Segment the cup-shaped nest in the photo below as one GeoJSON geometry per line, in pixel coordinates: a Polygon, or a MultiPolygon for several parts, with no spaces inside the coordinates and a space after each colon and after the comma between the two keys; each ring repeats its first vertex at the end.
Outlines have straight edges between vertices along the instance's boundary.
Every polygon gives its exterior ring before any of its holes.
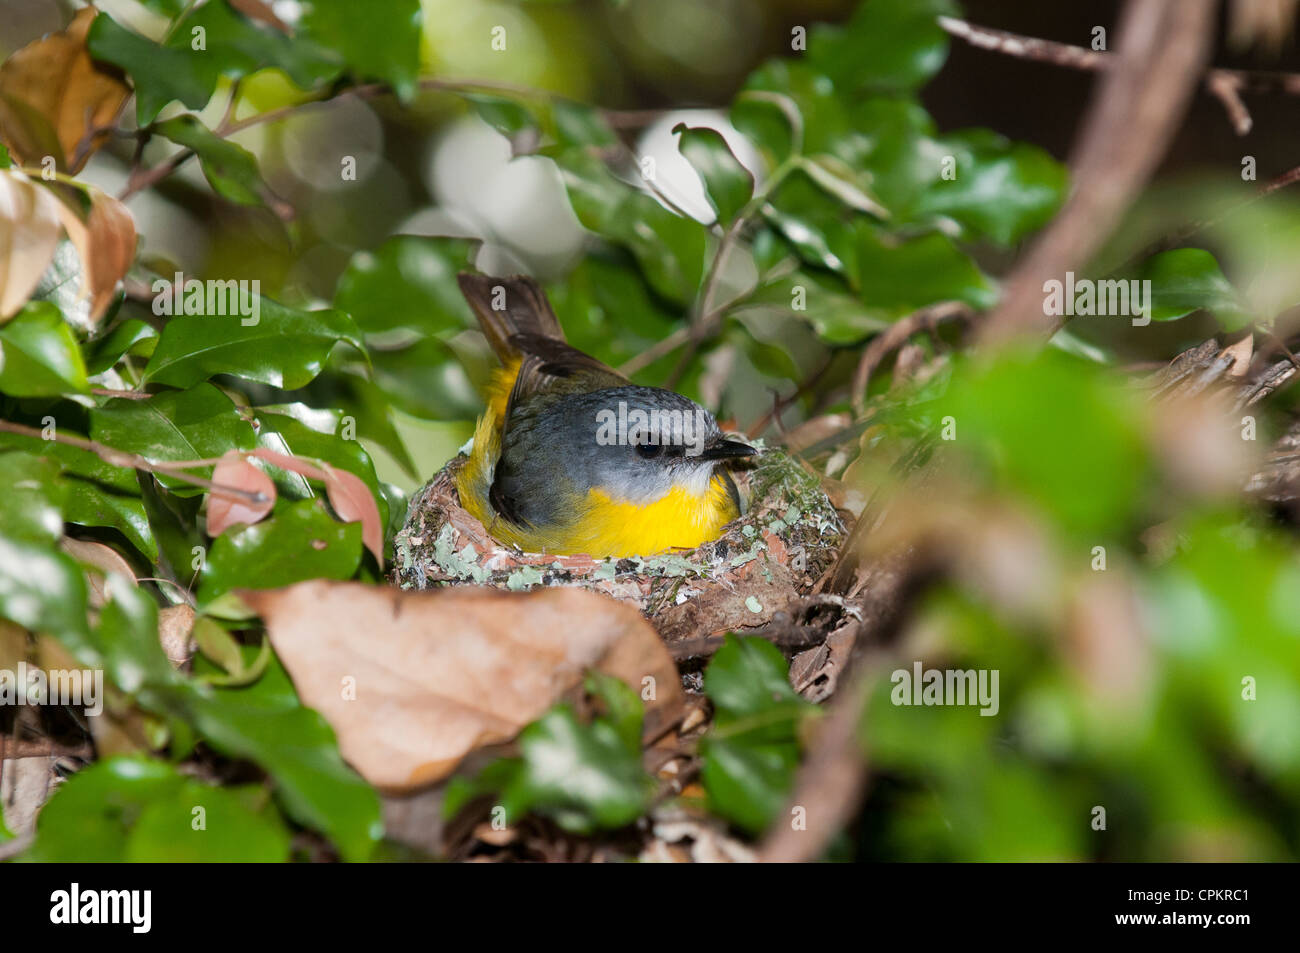
{"type": "Polygon", "coordinates": [[[524,552],[495,540],[485,526],[461,507],[453,477],[466,458],[456,457],[413,497],[403,529],[396,536],[392,582],[406,589],[427,589],[445,585],[474,584],[521,591],[538,586],[577,586],[601,592],[639,607],[668,642],[761,625],[792,602],[809,594],[818,578],[831,564],[845,535],[845,524],[814,476],[784,451],[760,447],[760,453],[732,472],[746,504],[745,515],[729,524],[721,536],[698,547],[630,558],[609,558],[524,552]]]}

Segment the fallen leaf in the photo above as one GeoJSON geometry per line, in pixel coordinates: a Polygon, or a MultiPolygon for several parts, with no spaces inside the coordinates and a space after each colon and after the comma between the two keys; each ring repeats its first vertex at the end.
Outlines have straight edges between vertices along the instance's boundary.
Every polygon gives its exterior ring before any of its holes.
{"type": "Polygon", "coordinates": [[[65,31],[50,34],[16,51],[0,68],[0,135],[20,162],[38,166],[46,155],[54,157],[57,168],[75,174],[108,139],[110,131],[130,92],[119,71],[94,62],[86,48],[86,36],[97,12],[92,6],[79,11],[65,31]]]}
{"type": "Polygon", "coordinates": [[[363,544],[373,553],[381,569],[384,565],[383,546],[384,532],[377,505],[366,484],[354,474],[325,465],[325,485],[328,499],[338,516],[345,522],[361,521],[362,525],[363,544]]]}
{"type": "Polygon", "coordinates": [[[130,213],[122,203],[93,186],[86,186],[90,207],[84,219],[65,203],[59,203],[60,217],[67,233],[83,263],[83,280],[80,294],[90,300],[90,319],[96,322],[103,316],[114,296],[118,282],[124,278],[134,259],[137,237],[134,221],[130,213]]]}
{"type": "Polygon", "coordinates": [[[162,608],[159,612],[159,639],[165,654],[174,667],[178,667],[187,661],[192,656],[191,635],[194,626],[195,610],[186,603],[162,608]]]}
{"type": "Polygon", "coordinates": [[[116,551],[104,543],[65,537],[60,540],[60,548],[79,562],[94,567],[103,575],[87,574],[89,602],[91,608],[99,608],[106,602],[105,581],[103,577],[110,573],[117,573],[136,585],[135,572],[127,561],[116,551]]]}
{"type": "Polygon", "coordinates": [[[550,588],[523,594],[464,588],[414,594],[360,584],[315,580],[278,590],[239,592],[240,597],[265,619],[273,647],[289,673],[303,703],[319,711],[335,729],[343,756],[370,783],[388,791],[411,790],[444,778],[473,749],[509,740],[580,682],[586,669],[594,668],[625,681],[646,699],[646,737],[659,733],[683,701],[676,668],[653,629],[635,609],[594,593],[570,588],[550,588]]]}
{"type": "Polygon", "coordinates": [[[258,501],[213,490],[209,494],[206,525],[207,534],[214,539],[231,526],[237,524],[253,525],[269,514],[274,506],[276,495],[274,483],[266,474],[251,463],[238,451],[231,450],[224,454],[214,468],[212,482],[218,485],[261,495],[258,501]]]}
{"type": "Polygon", "coordinates": [[[0,322],[14,315],[28,300],[54,256],[62,229],[60,222],[61,203],[47,191],[16,171],[0,170],[0,322]]]}

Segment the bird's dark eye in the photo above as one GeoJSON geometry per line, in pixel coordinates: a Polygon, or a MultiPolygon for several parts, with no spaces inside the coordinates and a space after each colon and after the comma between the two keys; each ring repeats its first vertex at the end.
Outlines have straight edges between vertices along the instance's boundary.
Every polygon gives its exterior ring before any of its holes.
{"type": "Polygon", "coordinates": [[[661,453],[663,449],[662,445],[656,444],[640,443],[635,445],[635,451],[638,456],[644,459],[652,459],[658,457],[661,453]]]}

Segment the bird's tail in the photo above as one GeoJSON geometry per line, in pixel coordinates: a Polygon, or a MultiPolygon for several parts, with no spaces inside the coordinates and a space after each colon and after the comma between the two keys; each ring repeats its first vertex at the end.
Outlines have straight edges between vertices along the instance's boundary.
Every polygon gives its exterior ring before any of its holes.
{"type": "Polygon", "coordinates": [[[499,277],[462,273],[457,276],[460,289],[473,310],[485,337],[503,365],[518,362],[522,351],[513,340],[518,337],[545,338],[565,342],[563,330],[540,285],[532,278],[525,276],[499,277]]]}

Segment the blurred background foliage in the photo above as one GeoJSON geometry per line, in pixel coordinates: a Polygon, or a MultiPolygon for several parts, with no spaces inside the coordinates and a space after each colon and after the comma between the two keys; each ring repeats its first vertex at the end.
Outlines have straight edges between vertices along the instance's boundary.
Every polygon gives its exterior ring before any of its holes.
{"type": "MultiPolygon", "coordinates": [[[[1257,202],[1241,158],[1254,156],[1262,181],[1292,166],[1289,102],[1259,103],[1251,136],[1234,138],[1215,101],[1200,101],[1163,170],[1089,272],[1154,277],[1155,322],[1074,320],[1043,354],[963,359],[957,323],[915,339],[925,374],[873,373],[855,408],[853,377],[864,345],[900,318],[940,301],[988,310],[1005,267],[1065,197],[1065,157],[1091,78],[952,45],[934,18],[961,12],[951,0],[582,0],[520,3],[387,0],[268,5],[298,30],[292,41],[218,0],[103,0],[88,45],[134,82],[135,110],[77,180],[128,197],[142,239],[125,296],[91,335],[56,281],[2,330],[11,346],[55,337],[83,363],[0,372],[7,416],[36,425],[53,408],[61,425],[118,448],[183,460],[256,446],[323,459],[360,477],[376,498],[391,539],[406,499],[469,438],[492,359],[454,282],[456,271],[530,272],[543,280],[571,342],[646,384],[671,386],[711,407],[732,427],[798,448],[844,499],[889,498],[897,515],[890,532],[935,550],[942,572],[921,594],[895,649],[902,662],[1001,671],[1000,716],[960,707],[896,707],[882,678],[861,728],[874,779],[866,806],[831,856],[882,859],[1294,859],[1300,852],[1300,591],[1292,515],[1245,505],[1238,491],[1261,446],[1291,423],[1293,392],[1260,409],[1255,443],[1215,417],[1180,422],[1136,393],[1116,369],[1163,361],[1215,334],[1267,328],[1289,338],[1285,314],[1300,301],[1300,199],[1284,190],[1257,202]],[[157,322],[141,289],[175,274],[260,280],[264,317],[282,339],[205,357],[200,323],[157,322]],[[927,495],[898,480],[893,464],[919,451],[942,463],[927,495]],[[90,385],[154,390],[147,403],[85,398],[90,385]],[[137,178],[185,149],[199,156],[153,182],[137,178]],[[1214,435],[1200,458],[1176,450],[1192,427],[1214,435]],[[959,437],[940,452],[935,435],[950,417],[959,437]],[[208,29],[208,51],[190,55],[193,25],[208,29]],[[334,436],[350,417],[361,445],[334,436]]],[[[33,567],[3,594],[8,617],[117,674],[118,704],[182,761],[197,742],[263,766],[290,821],[323,832],[343,858],[370,857],[379,838],[377,801],[341,763],[324,722],[299,704],[281,668],[230,637],[242,627],[221,614],[225,592],[316,577],[379,579],[360,534],[313,505],[307,481],[278,470],[275,519],[215,541],[197,593],[213,624],[191,679],[174,674],[158,650],[154,601],[124,592],[90,631],[76,568],[44,554],[57,537],[36,515],[93,529],[159,576],[182,583],[201,534],[198,491],[164,475],[137,478],[78,449],[7,436],[0,464],[51,489],[8,507],[4,557],[33,567]]],[[[731,640],[704,678],[719,717],[702,753],[708,809],[751,836],[783,808],[815,709],[785,690],[747,695],[745,685],[788,685],[772,646],[731,640]]],[[[617,687],[592,688],[622,713],[582,725],[563,708],[527,729],[521,756],[462,783],[460,798],[491,790],[576,832],[622,826],[645,810],[648,796],[617,687]],[[560,736],[605,784],[597,792],[543,784],[530,756],[560,736]]],[[[160,832],[196,782],[123,743],[123,756],[72,778],[33,857],[72,857],[87,836],[104,859],[180,857],[160,832]],[[129,829],[106,836],[91,809],[108,797],[125,806],[129,829]]],[[[973,21],[1087,45],[1094,24],[1113,25],[1115,5],[970,1],[973,21]]],[[[286,821],[249,787],[230,785],[220,803],[260,860],[289,855],[286,821]]],[[[78,4],[19,0],[0,5],[0,57],[66,24],[78,4]]],[[[1254,54],[1222,48],[1215,61],[1250,65],[1254,54]]]]}

